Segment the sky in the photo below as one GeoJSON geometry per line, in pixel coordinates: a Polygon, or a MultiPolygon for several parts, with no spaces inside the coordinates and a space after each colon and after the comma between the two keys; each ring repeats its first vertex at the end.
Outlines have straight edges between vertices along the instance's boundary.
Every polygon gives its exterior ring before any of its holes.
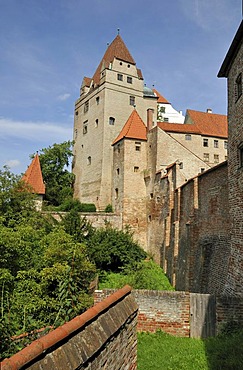
{"type": "Polygon", "coordinates": [[[0,171],[6,164],[16,175],[25,172],[30,162],[30,155],[56,143],[72,139],[74,106],[75,100],[79,98],[79,90],[84,76],[92,77],[109,43],[116,37],[118,27],[121,36],[143,74],[144,81],[149,88],[153,86],[179,111],[189,109],[204,111],[210,107],[214,113],[227,114],[226,79],[217,78],[217,74],[241,21],[243,8],[240,0],[146,0],[0,0],[0,171]]]}

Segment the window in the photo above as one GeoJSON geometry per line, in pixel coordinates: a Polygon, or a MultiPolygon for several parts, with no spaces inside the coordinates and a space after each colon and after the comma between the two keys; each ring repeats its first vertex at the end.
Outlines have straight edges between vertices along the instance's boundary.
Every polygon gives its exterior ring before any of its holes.
{"type": "Polygon", "coordinates": [[[127,76],[127,83],[132,84],[132,77],[127,76]]]}
{"type": "Polygon", "coordinates": [[[135,149],[136,151],[140,151],[141,149],[141,142],[135,142],[135,149]]]}
{"type": "Polygon", "coordinates": [[[218,140],[214,140],[214,148],[218,148],[219,147],[219,143],[218,140]]]}
{"type": "Polygon", "coordinates": [[[87,164],[90,165],[91,165],[91,157],[90,155],[87,159],[87,164]]]}
{"type": "Polygon", "coordinates": [[[164,117],[164,122],[169,122],[169,118],[168,117],[164,117]]]}
{"type": "Polygon", "coordinates": [[[99,105],[100,99],[99,97],[96,97],[96,104],[99,105]]]}
{"type": "Polygon", "coordinates": [[[76,116],[78,116],[78,109],[75,113],[76,116]]]}
{"type": "Polygon", "coordinates": [[[117,80],[122,81],[123,81],[123,75],[118,73],[117,76],[117,80]]]}
{"type": "Polygon", "coordinates": [[[116,188],[115,191],[115,199],[119,198],[118,197],[118,188],[116,188]]]}
{"type": "Polygon", "coordinates": [[[109,117],[109,125],[114,125],[115,123],[115,118],[113,117],[109,117]]]}
{"type": "Polygon", "coordinates": [[[190,141],[191,139],[191,134],[186,134],[185,136],[185,140],[190,141]]]}
{"type": "Polygon", "coordinates": [[[88,112],[89,108],[89,101],[86,101],[84,104],[84,113],[88,112]]]}
{"type": "Polygon", "coordinates": [[[133,106],[135,105],[135,97],[134,96],[130,96],[130,105],[133,106]]]}
{"type": "Polygon", "coordinates": [[[214,155],[214,163],[219,163],[219,155],[215,154],[214,155]]]}
{"type": "Polygon", "coordinates": [[[242,74],[240,73],[237,78],[236,80],[235,89],[235,101],[237,101],[240,97],[242,94],[242,74]]]}
{"type": "Polygon", "coordinates": [[[203,141],[203,145],[204,147],[208,147],[208,139],[205,139],[204,137],[203,141]]]}
{"type": "Polygon", "coordinates": [[[150,199],[153,199],[153,193],[150,193],[150,199]]]}
{"type": "Polygon", "coordinates": [[[204,153],[203,155],[203,159],[205,162],[209,162],[209,153],[204,153]]]}
{"type": "Polygon", "coordinates": [[[95,122],[95,127],[98,127],[98,119],[96,119],[95,122]]]}
{"type": "Polygon", "coordinates": [[[130,64],[128,64],[127,67],[130,68],[130,64]]]}
{"type": "Polygon", "coordinates": [[[134,166],[134,172],[138,172],[139,171],[139,167],[138,166],[134,166]]]}
{"type": "Polygon", "coordinates": [[[116,172],[117,170],[117,175],[119,175],[120,171],[118,167],[117,169],[116,172]]]}
{"type": "Polygon", "coordinates": [[[227,149],[228,147],[228,142],[226,141],[224,141],[224,149],[227,149]]]}
{"type": "Polygon", "coordinates": [[[205,170],[205,168],[201,168],[201,172],[202,174],[205,170]]]}
{"type": "Polygon", "coordinates": [[[243,143],[241,143],[238,148],[239,150],[239,167],[242,168],[243,166],[243,143]]]}
{"type": "Polygon", "coordinates": [[[83,134],[87,134],[88,130],[88,120],[84,122],[83,123],[83,134]]]}

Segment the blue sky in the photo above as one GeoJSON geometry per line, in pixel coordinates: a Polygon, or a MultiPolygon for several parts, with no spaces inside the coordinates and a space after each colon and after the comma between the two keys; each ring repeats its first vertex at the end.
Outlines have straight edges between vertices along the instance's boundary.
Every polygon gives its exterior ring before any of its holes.
{"type": "Polygon", "coordinates": [[[30,162],[29,155],[54,143],[59,143],[72,138],[74,102],[79,96],[79,88],[84,76],[92,76],[106,49],[107,43],[112,41],[117,34],[117,28],[120,28],[120,34],[136,62],[138,68],[142,69],[145,82],[149,88],[153,85],[178,110],[194,109],[204,111],[208,108],[212,108],[214,113],[226,114],[227,109],[226,96],[226,80],[217,78],[217,73],[238,27],[241,21],[241,0],[137,0],[0,0],[0,170],[6,163],[14,173],[21,173],[25,171],[30,162]]]}

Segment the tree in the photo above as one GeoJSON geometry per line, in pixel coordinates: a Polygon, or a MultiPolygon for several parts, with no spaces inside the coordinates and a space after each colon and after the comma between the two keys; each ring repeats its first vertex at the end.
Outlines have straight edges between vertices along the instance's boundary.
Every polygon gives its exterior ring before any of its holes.
{"type": "MultiPolygon", "coordinates": [[[[41,149],[39,156],[42,171],[43,179],[46,185],[46,200],[52,205],[57,206],[61,204],[66,198],[71,198],[73,194],[72,186],[74,181],[74,174],[68,171],[68,167],[70,164],[72,156],[72,149],[73,141],[66,141],[59,144],[54,144],[46,148],[41,149]]],[[[34,155],[30,156],[34,158],[34,155]]]]}
{"type": "Polygon", "coordinates": [[[35,195],[31,193],[29,186],[25,182],[21,181],[20,176],[12,174],[8,167],[4,165],[3,170],[0,170],[0,213],[1,221],[6,226],[10,224],[15,225],[20,222],[22,218],[27,216],[35,212],[34,203],[35,195]]]}

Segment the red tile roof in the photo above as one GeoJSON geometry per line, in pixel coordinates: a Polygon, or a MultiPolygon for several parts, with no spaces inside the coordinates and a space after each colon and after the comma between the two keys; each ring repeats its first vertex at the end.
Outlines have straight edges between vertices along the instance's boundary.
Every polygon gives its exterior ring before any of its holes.
{"type": "Polygon", "coordinates": [[[93,79],[94,83],[98,85],[100,80],[100,73],[103,66],[104,65],[106,69],[107,67],[108,69],[109,64],[113,62],[114,58],[127,62],[134,65],[136,64],[134,60],[126,46],[120,35],[117,35],[116,37],[108,47],[99,65],[94,74],[93,79]]]}
{"type": "Polygon", "coordinates": [[[85,86],[89,87],[91,83],[92,79],[88,77],[84,77],[83,80],[83,86],[85,86]]]}
{"type": "Polygon", "coordinates": [[[191,110],[187,110],[187,112],[185,120],[186,124],[181,124],[162,122],[157,123],[158,127],[167,132],[187,133],[196,134],[207,136],[219,137],[227,139],[228,135],[228,131],[227,116],[218,114],[208,113],[191,110]]]}
{"type": "Polygon", "coordinates": [[[156,102],[161,103],[167,104],[165,103],[169,104],[170,103],[166,100],[168,99],[166,99],[155,89],[153,89],[153,91],[158,97],[158,101],[156,102]]]}
{"type": "Polygon", "coordinates": [[[174,123],[162,122],[158,122],[157,125],[164,131],[168,132],[183,133],[201,134],[201,133],[197,126],[193,124],[182,124],[174,123]]]}
{"type": "Polygon", "coordinates": [[[187,110],[187,112],[185,122],[188,120],[194,123],[198,128],[201,132],[202,135],[212,136],[226,138],[228,137],[228,131],[227,116],[225,115],[216,114],[203,112],[192,110],[187,110]]]}
{"type": "Polygon", "coordinates": [[[139,115],[135,109],[134,109],[121,131],[117,138],[114,141],[112,145],[116,144],[118,142],[124,138],[128,138],[142,140],[147,140],[146,127],[144,123],[139,115]]]}
{"type": "Polygon", "coordinates": [[[29,186],[30,185],[33,190],[34,193],[39,194],[45,194],[45,185],[43,181],[42,173],[38,154],[36,154],[27,170],[22,178],[22,180],[26,182],[29,186]]]}

